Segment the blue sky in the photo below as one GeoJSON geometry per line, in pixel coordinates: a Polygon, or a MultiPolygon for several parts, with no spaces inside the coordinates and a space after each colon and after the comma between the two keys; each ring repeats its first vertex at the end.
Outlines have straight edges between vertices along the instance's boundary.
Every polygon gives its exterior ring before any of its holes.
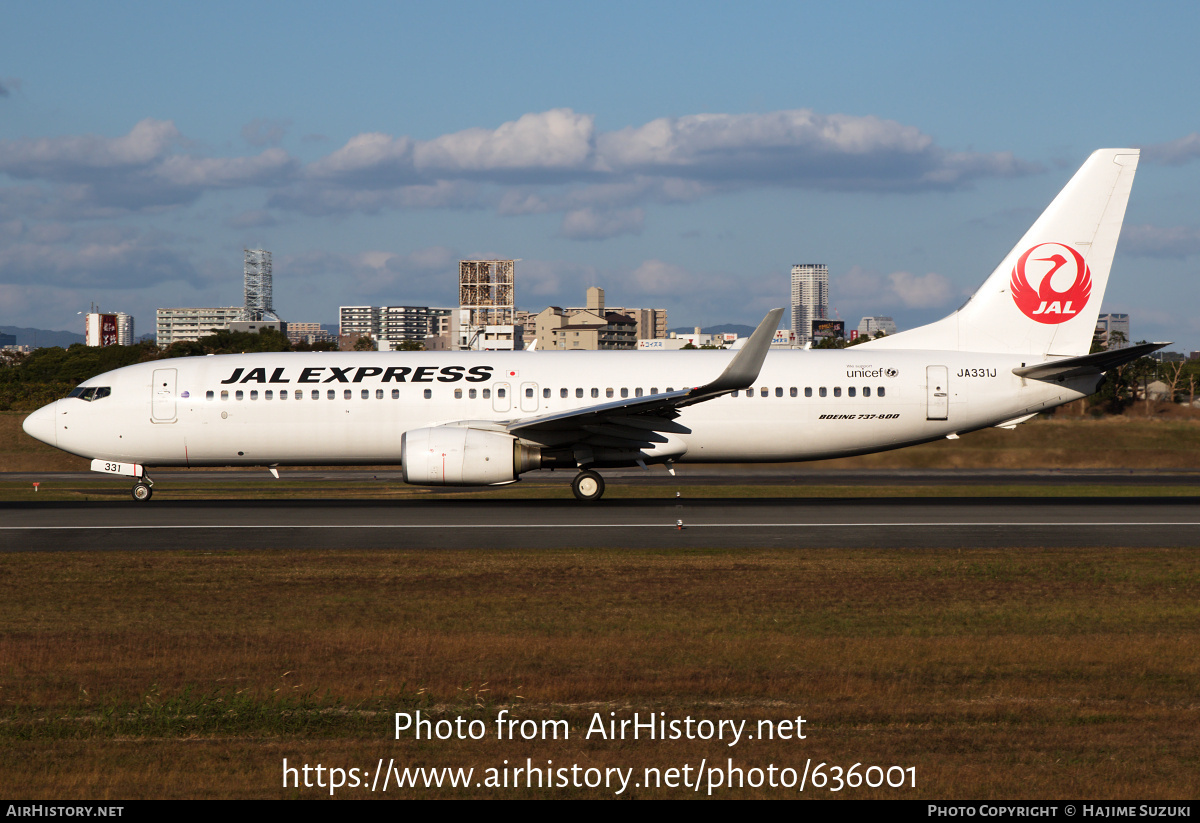
{"type": "Polygon", "coordinates": [[[333,322],[342,304],[453,304],[458,258],[517,257],[517,305],[528,310],[582,303],[588,285],[604,286],[610,305],[666,307],[672,327],[757,321],[768,308],[787,303],[792,262],[827,262],[832,304],[852,324],[865,314],[891,314],[906,328],[944,316],[976,288],[1094,148],[1133,145],[1145,149],[1103,309],[1131,313],[1133,337],[1175,341],[1177,350],[1200,349],[1196,272],[1200,259],[1200,59],[1194,46],[1200,11],[1195,3],[606,3],[7,3],[0,33],[0,324],[77,330],[90,303],[135,314],[139,334],[151,330],[156,306],[240,304],[242,247],[264,246],[274,254],[276,308],[287,320],[333,322]]]}

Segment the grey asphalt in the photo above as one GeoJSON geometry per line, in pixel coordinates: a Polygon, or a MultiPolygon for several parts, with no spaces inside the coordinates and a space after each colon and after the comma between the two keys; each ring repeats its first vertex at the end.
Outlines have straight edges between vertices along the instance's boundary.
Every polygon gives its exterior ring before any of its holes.
{"type": "MultiPolygon", "coordinates": [[[[557,549],[595,547],[642,549],[761,548],[938,548],[1139,546],[1200,547],[1200,505],[1195,498],[1135,497],[836,499],[606,499],[591,505],[576,504],[565,485],[571,473],[555,473],[564,484],[561,497],[507,501],[424,497],[399,500],[171,501],[171,477],[229,479],[231,473],[161,473],[156,473],[156,498],[145,504],[121,501],[94,503],[13,502],[0,504],[0,551],[148,549],[220,550],[225,549],[429,548],[557,549]]],[[[1200,474],[1183,472],[1089,472],[1077,473],[972,472],[937,470],[925,472],[868,472],[858,482],[913,484],[1045,483],[1059,485],[1196,485],[1200,490],[1200,474]]],[[[605,473],[611,484],[695,484],[702,481],[774,484],[793,476],[829,484],[830,472],[740,470],[725,468],[674,479],[636,473],[605,473]]],[[[287,476],[366,484],[384,473],[368,472],[293,472],[287,476]]]]}

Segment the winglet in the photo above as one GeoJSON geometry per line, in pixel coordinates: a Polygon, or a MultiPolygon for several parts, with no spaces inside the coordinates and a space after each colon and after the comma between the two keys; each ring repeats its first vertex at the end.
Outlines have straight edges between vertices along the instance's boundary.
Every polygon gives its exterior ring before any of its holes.
{"type": "Polygon", "coordinates": [[[770,311],[720,375],[712,382],[696,389],[694,394],[708,396],[749,387],[757,378],[783,313],[784,308],[775,308],[770,311]]]}

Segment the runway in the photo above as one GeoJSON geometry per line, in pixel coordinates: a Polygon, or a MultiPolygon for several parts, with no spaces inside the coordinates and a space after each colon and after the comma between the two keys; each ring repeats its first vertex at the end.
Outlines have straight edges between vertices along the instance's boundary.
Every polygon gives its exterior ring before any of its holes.
{"type": "Polygon", "coordinates": [[[786,499],[605,500],[585,507],[570,499],[493,501],[437,499],[390,501],[173,501],[155,499],[148,504],[80,503],[0,503],[0,551],[294,549],[384,549],[389,548],[534,550],[602,547],[635,549],[820,548],[948,548],[1132,546],[1188,547],[1200,545],[1200,511],[1194,498],[1112,498],[786,499]]]}

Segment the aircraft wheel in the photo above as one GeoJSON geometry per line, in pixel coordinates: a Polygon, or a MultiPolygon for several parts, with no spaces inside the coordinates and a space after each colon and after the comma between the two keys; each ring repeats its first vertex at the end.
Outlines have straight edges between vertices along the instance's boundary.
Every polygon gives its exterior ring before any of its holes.
{"type": "Polygon", "coordinates": [[[597,473],[591,470],[582,472],[573,480],[572,489],[575,497],[582,502],[594,502],[601,498],[605,489],[603,478],[597,473]]]}
{"type": "Polygon", "coordinates": [[[152,496],[152,488],[146,483],[139,482],[134,485],[132,489],[132,493],[133,499],[140,502],[144,502],[150,500],[152,496]]]}

